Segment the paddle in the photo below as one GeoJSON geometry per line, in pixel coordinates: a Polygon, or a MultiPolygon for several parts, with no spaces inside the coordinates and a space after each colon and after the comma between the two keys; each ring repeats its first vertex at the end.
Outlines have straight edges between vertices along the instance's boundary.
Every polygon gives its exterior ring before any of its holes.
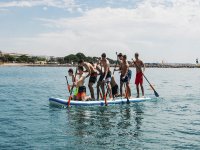
{"type": "Polygon", "coordinates": [[[70,87],[67,76],[65,76],[67,82],[67,86],[69,93],[70,91],[70,87]]]}
{"type": "MultiPolygon", "coordinates": [[[[117,66],[117,62],[116,60],[115,66],[113,72],[113,76],[115,71],[115,70],[117,66]]],[[[116,54],[117,56],[117,51],[116,54]]]]}
{"type": "MultiPolygon", "coordinates": [[[[68,108],[70,105],[70,101],[72,98],[72,94],[74,86],[74,83],[71,89],[70,94],[70,95],[68,99],[68,108]]],[[[75,77],[73,82],[75,82],[76,81],[77,69],[76,67],[75,77]]]]}
{"type": "MultiPolygon", "coordinates": [[[[146,80],[147,81],[154,92],[154,95],[157,97],[159,97],[159,95],[149,81],[146,77],[142,71],[142,73],[143,75],[146,80]]],[[[136,66],[139,70],[140,69],[137,64],[136,65],[134,61],[135,67],[136,66]]],[[[133,59],[131,60],[135,61],[133,59]]]]}

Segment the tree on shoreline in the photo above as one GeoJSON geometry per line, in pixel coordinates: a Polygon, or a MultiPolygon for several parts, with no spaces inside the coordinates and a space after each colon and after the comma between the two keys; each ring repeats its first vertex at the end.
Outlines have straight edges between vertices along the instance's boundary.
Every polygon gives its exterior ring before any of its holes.
{"type": "MultiPolygon", "coordinates": [[[[79,60],[83,59],[84,61],[91,62],[98,62],[96,61],[100,58],[98,57],[94,57],[86,56],[82,53],[80,52],[76,54],[70,54],[64,57],[50,57],[50,58],[48,61],[45,57],[33,56],[29,56],[22,54],[24,55],[15,55],[5,54],[4,56],[2,52],[0,56],[0,61],[4,63],[14,63],[12,62],[19,63],[30,63],[34,64],[38,62],[45,61],[48,63],[54,63],[63,64],[68,63],[72,64],[73,63],[77,64],[79,60]]],[[[116,62],[113,60],[108,58],[108,59],[112,65],[113,64],[116,62]]]]}

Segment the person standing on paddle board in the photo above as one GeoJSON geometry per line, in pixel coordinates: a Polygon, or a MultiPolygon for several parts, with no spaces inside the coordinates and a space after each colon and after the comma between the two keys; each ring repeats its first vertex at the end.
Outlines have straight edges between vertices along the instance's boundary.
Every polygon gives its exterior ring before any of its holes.
{"type": "MultiPolygon", "coordinates": [[[[117,71],[119,70],[121,73],[122,67],[123,57],[122,53],[119,53],[118,55],[119,69],[116,69],[114,70],[117,71]]],[[[132,76],[132,72],[129,68],[128,71],[128,80],[127,84],[131,85],[130,84],[131,76],[132,76]]],[[[122,93],[123,89],[122,91],[123,83],[120,79],[120,90],[121,98],[124,94],[122,93]]],[[[129,97],[131,97],[131,91],[129,94],[129,97]]]]}
{"type": "Polygon", "coordinates": [[[106,59],[106,55],[104,52],[101,56],[100,65],[101,65],[103,69],[103,73],[100,77],[99,81],[103,82],[102,86],[101,87],[103,95],[104,97],[105,95],[105,90],[104,85],[106,82],[107,86],[107,91],[109,92],[110,96],[110,98],[112,98],[111,83],[110,85],[111,79],[111,74],[112,74],[110,70],[110,64],[107,58],[106,59]]]}
{"type": "Polygon", "coordinates": [[[142,60],[139,59],[139,54],[137,53],[135,53],[135,61],[133,61],[133,65],[135,66],[136,70],[135,85],[136,83],[137,96],[135,97],[139,98],[140,94],[139,93],[139,85],[140,85],[142,93],[142,96],[144,96],[143,80],[143,73],[145,70],[145,66],[142,60]],[[143,66],[143,70],[142,72],[142,68],[143,66]]]}
{"type": "Polygon", "coordinates": [[[125,96],[130,98],[131,92],[129,81],[129,74],[128,76],[129,65],[127,61],[127,56],[125,55],[122,56],[121,70],[120,81],[122,84],[119,86],[121,86],[120,91],[121,89],[120,93],[122,96],[122,89],[124,84],[126,84],[126,90],[125,88],[126,93],[125,94],[127,95],[125,96]]]}
{"type": "Polygon", "coordinates": [[[102,92],[101,94],[102,88],[102,86],[104,86],[103,80],[104,76],[104,74],[102,70],[101,59],[102,58],[100,58],[97,63],[96,68],[96,70],[100,73],[97,75],[101,75],[100,76],[97,83],[97,100],[99,100],[99,93],[101,96],[102,99],[103,97],[102,96],[102,92]],[[100,87],[101,88],[101,92],[100,89],[100,87]]]}
{"type": "Polygon", "coordinates": [[[96,70],[93,66],[92,64],[85,62],[82,60],[81,60],[77,63],[80,65],[84,67],[88,73],[88,76],[87,74],[86,78],[90,76],[88,86],[91,94],[91,98],[94,99],[95,99],[94,94],[93,83],[94,85],[97,80],[97,74],[96,70]]]}

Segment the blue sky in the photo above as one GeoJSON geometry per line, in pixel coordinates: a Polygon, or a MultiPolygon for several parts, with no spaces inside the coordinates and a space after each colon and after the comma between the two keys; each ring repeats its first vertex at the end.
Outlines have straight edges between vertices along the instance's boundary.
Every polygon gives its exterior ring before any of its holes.
{"type": "Polygon", "coordinates": [[[108,56],[115,59],[115,52],[122,52],[128,55],[129,60],[133,57],[135,52],[139,52],[142,59],[146,62],[183,62],[194,63],[196,58],[200,58],[200,0],[112,0],[0,0],[0,17],[1,21],[0,28],[0,50],[4,52],[14,52],[31,54],[36,55],[59,56],[65,56],[71,53],[82,52],[86,55],[91,56],[100,56],[102,52],[106,52],[108,56]]]}

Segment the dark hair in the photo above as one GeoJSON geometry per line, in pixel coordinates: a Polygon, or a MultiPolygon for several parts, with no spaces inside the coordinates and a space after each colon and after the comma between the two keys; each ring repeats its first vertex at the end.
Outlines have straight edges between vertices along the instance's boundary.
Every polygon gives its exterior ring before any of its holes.
{"type": "Polygon", "coordinates": [[[83,66],[78,66],[78,70],[84,71],[83,70],[83,66]]]}
{"type": "Polygon", "coordinates": [[[136,52],[135,55],[136,56],[138,57],[139,55],[140,54],[136,52]]]}
{"type": "Polygon", "coordinates": [[[101,57],[106,57],[106,54],[104,53],[102,53],[101,57]]]}
{"type": "Polygon", "coordinates": [[[68,72],[73,74],[73,69],[71,67],[68,71],[68,72]]]}
{"type": "Polygon", "coordinates": [[[78,61],[78,64],[80,64],[84,62],[84,60],[82,59],[78,61]]]}
{"type": "Polygon", "coordinates": [[[119,52],[118,57],[121,57],[122,55],[122,53],[120,53],[119,52]]]}
{"type": "Polygon", "coordinates": [[[94,65],[94,63],[92,62],[88,62],[92,65],[94,65]]]}
{"type": "Polygon", "coordinates": [[[123,55],[123,58],[127,59],[127,56],[125,55],[123,55]]]}

